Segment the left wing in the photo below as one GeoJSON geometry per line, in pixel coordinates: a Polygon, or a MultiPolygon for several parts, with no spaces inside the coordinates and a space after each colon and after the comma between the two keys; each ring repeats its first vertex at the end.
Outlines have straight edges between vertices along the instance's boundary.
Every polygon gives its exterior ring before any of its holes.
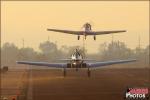
{"type": "Polygon", "coordinates": [[[55,63],[41,62],[37,62],[23,61],[18,61],[15,63],[22,64],[31,65],[42,66],[46,66],[56,68],[63,68],[67,67],[67,64],[65,63],[55,63]]]}
{"type": "Polygon", "coordinates": [[[123,60],[109,61],[101,62],[91,63],[87,63],[87,65],[91,68],[100,67],[109,65],[118,64],[124,63],[133,62],[137,60],[135,59],[130,59],[128,60],[123,60]]]}
{"type": "Polygon", "coordinates": [[[47,29],[47,31],[52,31],[57,32],[70,34],[77,35],[83,35],[84,31],[76,31],[66,30],[54,29],[47,29]]]}
{"type": "Polygon", "coordinates": [[[120,30],[118,31],[92,31],[87,33],[90,35],[101,35],[106,34],[117,33],[126,32],[126,30],[120,30]]]}

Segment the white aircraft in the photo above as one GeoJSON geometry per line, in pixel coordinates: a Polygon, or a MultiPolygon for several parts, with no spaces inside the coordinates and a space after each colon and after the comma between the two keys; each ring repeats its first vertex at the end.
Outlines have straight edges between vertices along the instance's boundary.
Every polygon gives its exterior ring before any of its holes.
{"type": "Polygon", "coordinates": [[[82,26],[84,27],[84,31],[77,31],[65,30],[53,29],[49,29],[48,27],[47,31],[51,31],[65,33],[69,34],[78,35],[78,41],[80,39],[80,35],[83,35],[86,40],[86,36],[89,35],[93,36],[95,41],[96,39],[96,35],[100,35],[107,34],[115,33],[126,32],[126,30],[110,31],[92,31],[92,27],[91,24],[87,23],[86,23],[82,26]]]}
{"type": "Polygon", "coordinates": [[[87,73],[89,78],[91,74],[90,73],[90,69],[94,68],[98,68],[104,66],[115,64],[125,63],[137,61],[135,59],[121,60],[110,61],[98,62],[92,62],[94,63],[90,62],[92,63],[88,62],[93,60],[91,59],[84,59],[82,55],[81,54],[77,48],[73,54],[72,54],[71,58],[67,59],[60,59],[63,61],[68,61],[65,63],[54,63],[42,62],[38,62],[22,61],[17,61],[18,64],[24,64],[31,65],[42,66],[46,66],[54,68],[60,68],[64,69],[63,71],[63,75],[66,76],[66,69],[69,68],[75,68],[77,72],[79,70],[77,69],[83,68],[87,69],[87,73]]]}

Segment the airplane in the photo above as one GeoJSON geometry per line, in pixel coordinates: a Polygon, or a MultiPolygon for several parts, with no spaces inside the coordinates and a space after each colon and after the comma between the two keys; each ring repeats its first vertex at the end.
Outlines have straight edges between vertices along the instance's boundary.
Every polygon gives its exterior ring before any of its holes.
{"type": "Polygon", "coordinates": [[[112,31],[92,31],[92,25],[88,23],[86,23],[83,25],[84,31],[77,31],[65,30],[53,29],[49,29],[48,27],[47,31],[51,31],[64,33],[69,34],[78,35],[77,39],[79,40],[80,39],[80,35],[83,35],[85,40],[87,35],[93,36],[94,40],[96,40],[96,35],[100,35],[107,34],[115,33],[126,32],[126,30],[122,30],[112,31]]]}
{"type": "Polygon", "coordinates": [[[76,69],[77,72],[79,70],[77,69],[85,68],[83,69],[87,69],[87,74],[89,78],[91,75],[90,69],[97,68],[104,66],[116,64],[118,64],[132,62],[136,61],[136,59],[119,60],[106,61],[100,62],[101,61],[91,62],[88,61],[94,61],[91,59],[84,59],[82,55],[79,51],[80,50],[76,49],[71,56],[71,58],[65,59],[59,59],[63,61],[68,61],[64,63],[53,63],[43,62],[39,62],[23,61],[15,61],[19,64],[33,65],[38,66],[45,66],[53,68],[59,68],[63,69],[63,74],[65,78],[66,74],[66,69],[72,68],[76,69]]]}

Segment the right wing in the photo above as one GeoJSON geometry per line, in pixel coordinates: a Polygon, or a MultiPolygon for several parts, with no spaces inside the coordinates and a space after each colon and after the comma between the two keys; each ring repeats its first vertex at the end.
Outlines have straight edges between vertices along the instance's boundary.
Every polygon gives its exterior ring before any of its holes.
{"type": "Polygon", "coordinates": [[[88,31],[89,35],[94,35],[92,34],[97,35],[101,35],[106,34],[117,33],[126,32],[126,30],[119,30],[117,31],[93,31],[89,32],[88,31]]]}
{"type": "Polygon", "coordinates": [[[65,30],[53,29],[47,29],[47,31],[51,31],[64,33],[76,35],[83,35],[84,31],[75,31],[65,30]]]}
{"type": "Polygon", "coordinates": [[[24,61],[18,61],[15,63],[21,64],[32,65],[41,66],[45,66],[57,68],[63,68],[67,67],[67,64],[65,63],[54,63],[42,62],[38,62],[24,61]]]}
{"type": "Polygon", "coordinates": [[[130,59],[126,60],[121,60],[107,61],[101,62],[91,63],[87,63],[87,64],[90,68],[94,68],[99,67],[110,65],[117,64],[125,63],[132,62],[136,61],[136,59],[130,59]]]}

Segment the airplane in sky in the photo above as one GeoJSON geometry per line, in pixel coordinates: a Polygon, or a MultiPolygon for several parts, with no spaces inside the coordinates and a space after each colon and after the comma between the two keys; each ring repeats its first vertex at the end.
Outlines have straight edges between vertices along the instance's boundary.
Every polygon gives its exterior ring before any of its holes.
{"type": "Polygon", "coordinates": [[[82,55],[81,54],[77,48],[71,56],[71,58],[65,59],[59,59],[63,61],[68,61],[64,63],[55,63],[43,62],[39,62],[23,61],[17,61],[18,64],[34,65],[37,66],[45,66],[53,68],[59,68],[64,69],[63,71],[63,75],[66,76],[66,69],[71,68],[77,69],[75,70],[78,71],[78,69],[85,68],[83,69],[87,69],[87,73],[89,78],[91,75],[90,69],[97,68],[104,66],[116,64],[118,64],[132,62],[136,61],[136,59],[119,60],[106,61],[100,62],[101,61],[89,62],[94,60],[90,59],[84,59],[82,55]]]}
{"type": "Polygon", "coordinates": [[[91,35],[89,36],[93,36],[94,40],[96,40],[96,35],[101,35],[115,33],[126,32],[126,30],[122,30],[110,31],[92,31],[92,25],[88,23],[86,23],[83,25],[84,31],[77,31],[67,30],[53,29],[49,29],[48,27],[47,31],[51,31],[64,33],[69,34],[78,35],[77,39],[79,40],[80,39],[80,35],[83,35],[86,40],[86,36],[91,35]]]}

